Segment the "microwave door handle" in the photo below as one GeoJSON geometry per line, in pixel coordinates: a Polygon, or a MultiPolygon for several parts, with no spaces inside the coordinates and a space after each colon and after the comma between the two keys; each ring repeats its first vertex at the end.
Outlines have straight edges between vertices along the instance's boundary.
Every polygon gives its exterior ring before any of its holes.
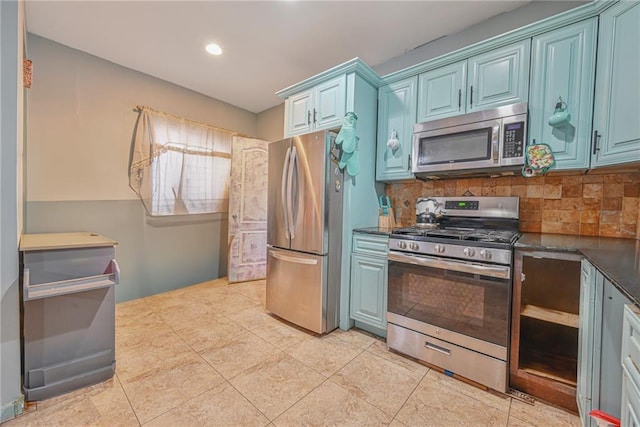
{"type": "Polygon", "coordinates": [[[497,124],[493,127],[492,138],[492,158],[494,164],[499,164],[500,158],[500,148],[501,144],[500,141],[502,137],[501,132],[501,124],[497,124]]]}
{"type": "Polygon", "coordinates": [[[289,229],[289,222],[288,207],[289,193],[287,184],[288,182],[288,173],[291,154],[291,147],[288,147],[286,153],[282,171],[281,186],[281,207],[284,221],[285,233],[288,240],[290,238],[289,229]]]}

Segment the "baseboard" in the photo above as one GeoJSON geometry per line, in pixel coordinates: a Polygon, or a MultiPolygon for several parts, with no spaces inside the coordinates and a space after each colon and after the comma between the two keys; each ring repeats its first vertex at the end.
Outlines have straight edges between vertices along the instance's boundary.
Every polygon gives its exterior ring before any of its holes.
{"type": "Polygon", "coordinates": [[[361,329],[378,336],[382,338],[386,338],[387,335],[386,330],[382,329],[357,321],[355,321],[355,325],[354,326],[360,329],[361,329]]]}
{"type": "Polygon", "coordinates": [[[0,410],[0,423],[3,423],[16,417],[22,414],[24,410],[24,396],[22,395],[12,402],[2,406],[0,410]]]}

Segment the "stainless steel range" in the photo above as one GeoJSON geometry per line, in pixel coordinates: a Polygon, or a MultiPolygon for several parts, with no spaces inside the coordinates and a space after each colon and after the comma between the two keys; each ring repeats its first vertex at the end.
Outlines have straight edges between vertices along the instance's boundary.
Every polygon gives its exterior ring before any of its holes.
{"type": "Polygon", "coordinates": [[[435,197],[429,203],[433,216],[439,220],[433,227],[420,226],[395,229],[390,236],[388,280],[387,343],[389,347],[442,368],[450,375],[460,375],[497,391],[506,392],[508,382],[508,350],[511,302],[513,246],[518,237],[518,213],[519,199],[515,197],[435,197]]]}

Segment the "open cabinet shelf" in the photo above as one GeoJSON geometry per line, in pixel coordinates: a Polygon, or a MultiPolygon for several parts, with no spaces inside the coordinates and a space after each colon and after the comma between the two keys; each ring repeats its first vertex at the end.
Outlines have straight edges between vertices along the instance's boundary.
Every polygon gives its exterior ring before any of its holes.
{"type": "Polygon", "coordinates": [[[526,304],[521,310],[520,315],[526,317],[527,317],[578,329],[579,325],[579,315],[529,304],[526,304]]]}
{"type": "Polygon", "coordinates": [[[514,283],[510,359],[510,385],[513,389],[521,391],[572,411],[577,411],[576,395],[579,322],[580,283],[581,269],[580,258],[577,254],[540,251],[516,250],[514,262],[514,283]]]}

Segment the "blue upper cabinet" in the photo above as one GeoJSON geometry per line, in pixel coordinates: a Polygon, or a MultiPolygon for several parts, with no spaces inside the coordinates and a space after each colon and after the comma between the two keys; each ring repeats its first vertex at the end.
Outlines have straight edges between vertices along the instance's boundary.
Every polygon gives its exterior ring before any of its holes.
{"type": "Polygon", "coordinates": [[[414,177],[411,171],[411,152],[413,127],[416,122],[417,75],[379,88],[378,97],[377,159],[376,170],[376,181],[390,181],[410,179],[414,177]],[[393,135],[398,141],[397,146],[387,143],[393,135]]]}
{"type": "Polygon", "coordinates": [[[594,135],[592,158],[591,163],[593,167],[613,165],[640,161],[640,77],[640,3],[636,1],[621,1],[603,12],[600,17],[598,48],[598,57],[596,73],[594,115],[593,125],[594,135]]]}
{"type": "Polygon", "coordinates": [[[286,136],[298,135],[310,132],[312,128],[311,121],[312,100],[313,90],[308,90],[291,96],[285,101],[285,130],[286,136]]]}
{"type": "Polygon", "coordinates": [[[467,112],[497,107],[499,106],[527,101],[529,81],[530,40],[527,39],[468,59],[468,74],[467,112]]]}
{"type": "Polygon", "coordinates": [[[475,56],[471,58],[425,72],[419,75],[418,116],[417,121],[420,122],[454,116],[459,114],[527,101],[528,96],[529,76],[530,38],[516,43],[475,56]]]}
{"type": "Polygon", "coordinates": [[[346,80],[345,76],[341,76],[318,85],[315,89],[316,100],[313,112],[313,120],[316,130],[327,129],[342,125],[342,121],[346,112],[346,80]]]}
{"type": "Polygon", "coordinates": [[[463,61],[432,70],[419,75],[418,117],[417,121],[422,122],[430,120],[452,116],[465,112],[466,97],[467,65],[467,61],[463,61]]]}
{"type": "Polygon", "coordinates": [[[590,157],[593,92],[595,69],[596,38],[597,18],[592,18],[566,27],[543,34],[533,39],[529,103],[529,140],[549,144],[553,150],[556,161],[555,170],[580,169],[588,169],[590,157]],[[566,103],[566,111],[571,115],[568,123],[560,126],[552,127],[549,122],[559,98],[566,103]]]}
{"type": "Polygon", "coordinates": [[[346,112],[346,76],[342,75],[330,80],[320,83],[315,87],[289,96],[285,101],[285,137],[304,134],[317,130],[327,129],[341,126],[343,118],[346,112]]]}

